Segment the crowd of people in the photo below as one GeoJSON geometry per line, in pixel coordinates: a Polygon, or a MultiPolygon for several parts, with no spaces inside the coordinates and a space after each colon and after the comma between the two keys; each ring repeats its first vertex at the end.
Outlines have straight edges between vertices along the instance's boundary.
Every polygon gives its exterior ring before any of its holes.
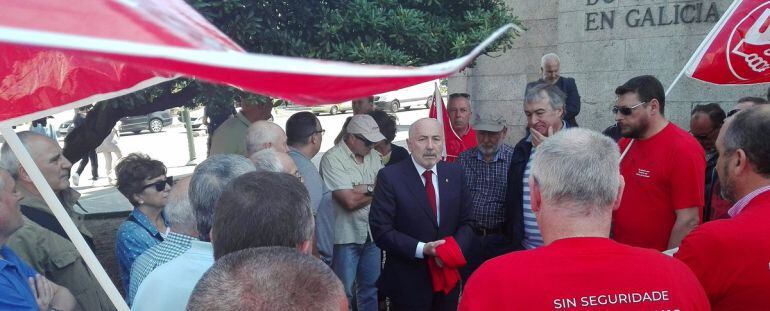
{"type": "MultiPolygon", "coordinates": [[[[577,127],[580,99],[574,79],[560,76],[558,55],[548,53],[541,61],[542,79],[527,85],[523,105],[528,133],[513,146],[506,144],[508,132],[504,116],[473,112],[470,94],[450,94],[447,104],[451,125],[464,150],[444,158],[445,128],[437,119],[423,118],[410,125],[406,149],[395,144],[396,122],[389,114],[374,109],[373,97],[357,99],[334,147],[323,154],[318,168],[311,160],[319,154],[325,131],[315,114],[297,111],[282,127],[270,121],[270,98],[252,95],[239,96],[241,110],[212,133],[210,156],[197,166],[190,177],[173,178],[162,163],[138,152],[124,157],[115,168],[117,188],[135,208],[117,231],[116,252],[124,296],[133,310],[543,310],[547,309],[656,310],[761,310],[770,305],[770,145],[770,105],[761,97],[743,97],[728,114],[717,104],[696,105],[692,111],[689,133],[665,118],[666,99],[661,83],[653,76],[636,76],[617,87],[612,112],[617,123],[602,133],[577,127]]],[[[114,308],[10,148],[4,145],[0,151],[0,310],[110,310],[114,308]]],[[[94,236],[83,226],[77,192],[69,186],[71,165],[54,139],[34,132],[20,132],[22,142],[92,249],[94,236]]]]}

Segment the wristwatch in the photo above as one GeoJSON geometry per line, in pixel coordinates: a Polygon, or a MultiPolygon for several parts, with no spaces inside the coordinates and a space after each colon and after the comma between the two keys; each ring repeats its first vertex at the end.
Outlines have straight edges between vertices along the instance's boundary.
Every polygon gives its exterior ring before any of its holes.
{"type": "Polygon", "coordinates": [[[367,193],[366,191],[365,195],[370,196],[374,195],[373,194],[374,189],[374,185],[370,184],[368,185],[367,186],[367,193]]]}

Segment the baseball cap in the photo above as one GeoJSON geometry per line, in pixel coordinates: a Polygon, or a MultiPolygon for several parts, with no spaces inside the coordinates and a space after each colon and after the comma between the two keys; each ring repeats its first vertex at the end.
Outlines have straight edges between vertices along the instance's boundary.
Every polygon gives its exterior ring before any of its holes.
{"type": "Polygon", "coordinates": [[[474,130],[486,131],[491,132],[498,132],[502,131],[505,127],[506,123],[504,118],[500,115],[493,116],[491,115],[474,114],[471,124],[474,130]]]}
{"type": "Polygon", "coordinates": [[[383,135],[382,135],[376,122],[372,117],[366,114],[362,114],[360,115],[354,115],[351,119],[346,129],[347,132],[351,134],[359,134],[371,142],[378,142],[386,139],[383,135]]]}

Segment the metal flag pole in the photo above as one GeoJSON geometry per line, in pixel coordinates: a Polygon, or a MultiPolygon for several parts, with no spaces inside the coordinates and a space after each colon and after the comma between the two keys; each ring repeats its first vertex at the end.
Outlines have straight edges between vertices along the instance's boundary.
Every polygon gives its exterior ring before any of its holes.
{"type": "Polygon", "coordinates": [[[706,46],[711,42],[712,42],[717,33],[722,29],[728,18],[742,1],[743,0],[734,0],[732,3],[720,18],[720,19],[710,31],[692,55],[681,71],[680,71],[671,84],[665,91],[665,95],[667,98],[674,87],[679,81],[686,71],[692,64],[695,60],[700,58],[701,54],[706,46]]]}
{"type": "Polygon", "coordinates": [[[0,131],[8,144],[22,165],[29,175],[33,183],[56,218],[101,286],[103,288],[117,310],[122,311],[129,311],[128,306],[90,248],[65,209],[47,182],[27,150],[23,145],[16,132],[15,132],[7,122],[4,124],[0,125],[0,131]]]}

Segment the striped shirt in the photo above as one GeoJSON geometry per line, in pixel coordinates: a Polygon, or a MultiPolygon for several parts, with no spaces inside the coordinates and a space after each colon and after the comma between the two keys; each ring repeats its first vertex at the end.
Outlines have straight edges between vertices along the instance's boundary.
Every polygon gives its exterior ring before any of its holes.
{"type": "Polygon", "coordinates": [[[127,297],[127,302],[131,304],[140,284],[154,269],[163,264],[174,259],[191,248],[191,240],[197,240],[196,238],[181,234],[170,232],[164,241],[150,248],[137,258],[132,266],[130,277],[130,284],[127,297]]]}
{"type": "Polygon", "coordinates": [[[528,180],[531,173],[532,162],[535,156],[536,149],[533,147],[523,175],[523,210],[524,238],[521,245],[527,249],[531,249],[542,246],[544,244],[543,239],[534,214],[531,207],[531,202],[530,189],[528,180]]]}

